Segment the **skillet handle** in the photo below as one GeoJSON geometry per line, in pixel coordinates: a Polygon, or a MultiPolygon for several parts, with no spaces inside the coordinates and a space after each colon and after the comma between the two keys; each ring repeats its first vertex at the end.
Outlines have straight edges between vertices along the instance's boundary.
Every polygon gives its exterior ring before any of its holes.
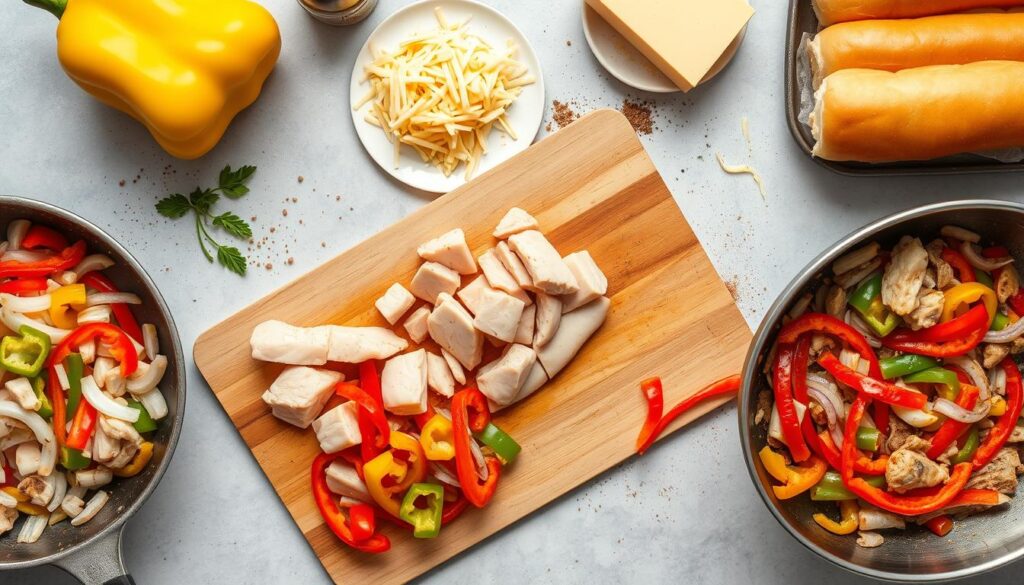
{"type": "Polygon", "coordinates": [[[118,529],[111,532],[84,549],[57,560],[54,564],[76,578],[85,585],[135,585],[134,581],[125,568],[122,556],[122,537],[124,529],[123,523],[118,529]]]}

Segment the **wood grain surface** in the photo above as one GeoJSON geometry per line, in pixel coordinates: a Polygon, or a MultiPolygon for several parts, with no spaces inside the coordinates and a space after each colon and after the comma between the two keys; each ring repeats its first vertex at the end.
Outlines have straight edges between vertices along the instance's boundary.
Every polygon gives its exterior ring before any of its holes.
{"type": "MultiPolygon", "coordinates": [[[[194,347],[195,362],[335,583],[399,583],[418,576],[633,455],[634,441],[647,411],[638,386],[643,378],[658,375],[664,380],[667,406],[740,368],[751,334],[734,302],[626,119],[616,111],[602,110],[582,118],[461,188],[435,200],[394,225],[248,307],[201,335],[194,347]],[[524,447],[520,457],[503,473],[497,494],[486,510],[470,510],[433,540],[414,540],[409,533],[386,525],[393,549],[379,556],[364,555],[344,547],[322,522],[309,489],[309,466],[319,449],[314,433],[277,421],[259,398],[282,367],[251,360],[248,339],[254,325],[275,318],[303,326],[324,324],[387,325],[372,304],[393,282],[408,283],[419,264],[415,246],[454,227],[463,227],[476,256],[495,244],[489,233],[511,206],[520,206],[538,218],[541,228],[563,255],[586,248],[608,277],[611,308],[606,322],[568,367],[529,399],[496,415],[496,422],[524,447]]],[[[725,401],[705,404],[670,427],[673,431],[725,401]]]]}

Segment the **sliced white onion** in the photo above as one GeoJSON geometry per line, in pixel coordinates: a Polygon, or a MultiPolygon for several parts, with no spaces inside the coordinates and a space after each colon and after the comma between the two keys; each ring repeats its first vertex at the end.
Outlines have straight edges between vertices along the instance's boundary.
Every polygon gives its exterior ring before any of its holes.
{"type": "Polygon", "coordinates": [[[115,263],[110,257],[104,254],[94,254],[84,257],[71,271],[80,276],[90,272],[103,270],[112,267],[115,263]]]}
{"type": "Polygon", "coordinates": [[[86,299],[86,305],[90,306],[114,304],[130,304],[137,305],[142,304],[141,298],[137,295],[133,293],[121,292],[99,292],[97,293],[89,294],[86,299]]]}
{"type": "Polygon", "coordinates": [[[829,432],[833,441],[833,442],[838,449],[842,450],[844,442],[844,434],[842,429],[838,427],[830,428],[829,432]]]}
{"type": "Polygon", "coordinates": [[[9,249],[9,242],[6,240],[2,241],[4,242],[0,242],[0,257],[4,253],[9,249]]]}
{"type": "Polygon", "coordinates": [[[54,274],[53,278],[55,282],[62,286],[68,286],[77,283],[78,275],[72,271],[61,271],[54,274]]]}
{"type": "Polygon", "coordinates": [[[81,382],[83,397],[95,408],[101,413],[107,416],[133,423],[137,422],[140,415],[140,411],[117,402],[105,394],[98,386],[92,376],[84,376],[81,382]]]}
{"type": "Polygon", "coordinates": [[[31,224],[28,220],[22,219],[18,219],[10,222],[7,227],[8,250],[19,250],[23,240],[31,224]]]}
{"type": "Polygon", "coordinates": [[[32,431],[42,448],[39,468],[37,472],[43,476],[47,476],[53,471],[57,456],[57,449],[55,437],[52,429],[48,423],[36,413],[27,411],[14,402],[6,400],[0,400],[0,416],[6,416],[21,421],[32,431]]]}
{"type": "Polygon", "coordinates": [[[157,356],[159,352],[159,342],[157,329],[155,325],[151,323],[146,323],[141,326],[143,337],[143,347],[144,345],[146,355],[152,357],[157,356]]]}
{"type": "Polygon", "coordinates": [[[985,335],[983,341],[987,343],[1009,343],[1024,335],[1024,318],[1021,318],[999,331],[988,331],[985,335]]]}
{"type": "Polygon", "coordinates": [[[971,424],[980,421],[988,415],[992,403],[988,401],[980,402],[977,408],[973,411],[967,410],[953,402],[941,397],[936,399],[932,407],[933,411],[944,415],[950,419],[963,423],[971,424]]]}
{"type": "MultiPolygon", "coordinates": [[[[476,464],[476,471],[477,475],[481,481],[487,481],[489,475],[489,471],[487,467],[485,458],[481,448],[474,438],[470,435],[470,446],[473,457],[476,464]]],[[[467,428],[467,433],[470,432],[467,428]]]]}
{"type": "Polygon", "coordinates": [[[988,378],[983,368],[974,360],[965,356],[958,356],[951,358],[946,358],[945,363],[957,366],[964,370],[971,379],[973,384],[979,388],[979,401],[987,401],[990,396],[990,390],[988,382],[988,378]]]}
{"type": "Polygon", "coordinates": [[[445,467],[436,462],[431,462],[430,469],[433,476],[440,481],[457,488],[461,488],[461,485],[456,477],[452,476],[445,467]]]}
{"type": "Polygon", "coordinates": [[[981,239],[979,234],[958,226],[952,225],[945,225],[940,230],[940,235],[963,241],[978,243],[981,239]]]}
{"type": "Polygon", "coordinates": [[[140,375],[130,377],[127,381],[127,390],[137,397],[151,392],[157,387],[165,373],[168,364],[166,356],[160,355],[156,355],[140,375]]]}
{"type": "Polygon", "coordinates": [[[96,492],[86,505],[82,512],[75,516],[70,522],[72,526],[78,526],[89,521],[102,509],[109,499],[109,494],[101,490],[96,492]]]}
{"type": "Polygon", "coordinates": [[[168,408],[166,402],[162,393],[159,388],[142,395],[136,398],[145,407],[147,411],[154,420],[159,420],[167,416],[168,412],[168,408]]]}
{"type": "Polygon", "coordinates": [[[845,317],[845,321],[864,336],[869,345],[874,348],[880,348],[882,345],[878,338],[870,331],[868,326],[859,315],[852,311],[847,311],[845,317]]]}
{"type": "Polygon", "coordinates": [[[821,376],[814,374],[807,374],[807,384],[809,389],[813,388],[819,391],[828,398],[834,408],[839,420],[845,419],[845,403],[835,383],[821,376]]]}
{"type": "Polygon", "coordinates": [[[992,369],[989,377],[990,389],[992,393],[1002,396],[1005,396],[1006,380],[1006,372],[1001,368],[997,367],[992,369]]]}
{"type": "Polygon", "coordinates": [[[43,261],[48,259],[53,256],[48,253],[30,250],[10,249],[0,256],[0,260],[7,262],[32,263],[43,261]]]}
{"type": "Polygon", "coordinates": [[[59,508],[68,488],[66,476],[62,473],[56,473],[49,476],[54,479],[54,493],[47,507],[48,511],[53,512],[59,508]]]}
{"type": "Polygon", "coordinates": [[[0,451],[5,451],[11,447],[15,447],[26,442],[35,440],[35,435],[31,431],[24,429],[16,428],[7,435],[0,439],[0,451]]]}
{"type": "Polygon", "coordinates": [[[27,325],[49,336],[52,343],[60,343],[71,331],[54,327],[35,319],[30,318],[22,314],[10,310],[6,307],[0,307],[0,321],[5,326],[13,331],[18,331],[22,325],[27,325]]]}
{"type": "Polygon", "coordinates": [[[1010,264],[1014,262],[1013,256],[1009,256],[1000,258],[985,258],[978,253],[970,242],[964,241],[959,248],[961,252],[972,266],[977,269],[989,272],[1010,264]]]}
{"type": "Polygon", "coordinates": [[[54,366],[54,370],[57,376],[58,382],[63,390],[67,392],[70,388],[70,384],[68,378],[67,373],[64,367],[63,363],[59,363],[54,366]]]}
{"type": "MultiPolygon", "coordinates": [[[[13,496],[4,491],[0,491],[0,507],[9,508],[15,508],[18,502],[13,496]]],[[[0,475],[4,475],[3,469],[0,469],[0,475]]]]}
{"type": "Polygon", "coordinates": [[[17,537],[17,542],[30,544],[38,541],[47,525],[48,515],[29,515],[25,521],[17,537]]]}
{"type": "Polygon", "coordinates": [[[49,309],[51,305],[51,298],[49,294],[45,294],[37,296],[31,296],[21,297],[6,293],[0,293],[0,305],[11,311],[19,313],[31,313],[45,311],[49,309]]]}
{"type": "Polygon", "coordinates": [[[98,305],[85,308],[77,314],[77,324],[80,326],[90,323],[110,323],[112,320],[112,311],[110,305],[98,305]]]}
{"type": "Polygon", "coordinates": [[[830,398],[818,389],[809,385],[807,390],[809,397],[814,399],[822,408],[825,412],[829,429],[836,428],[839,418],[837,412],[830,398]]]}

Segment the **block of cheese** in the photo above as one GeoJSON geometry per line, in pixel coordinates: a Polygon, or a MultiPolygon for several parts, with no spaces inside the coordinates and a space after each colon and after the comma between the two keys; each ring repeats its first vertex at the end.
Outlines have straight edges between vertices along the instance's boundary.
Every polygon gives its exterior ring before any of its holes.
{"type": "Polygon", "coordinates": [[[740,32],[754,12],[746,0],[586,0],[587,4],[592,8],[681,89],[687,92],[700,82],[740,32]]]}

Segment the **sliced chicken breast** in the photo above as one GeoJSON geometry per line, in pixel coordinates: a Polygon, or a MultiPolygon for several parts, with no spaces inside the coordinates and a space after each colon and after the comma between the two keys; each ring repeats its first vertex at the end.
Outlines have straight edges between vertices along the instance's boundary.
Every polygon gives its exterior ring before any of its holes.
{"type": "Polygon", "coordinates": [[[515,335],[514,342],[526,345],[532,345],[533,342],[536,318],[536,311],[537,305],[533,304],[524,308],[515,335]]]}
{"type": "Polygon", "coordinates": [[[404,323],[403,326],[410,337],[417,344],[422,343],[426,338],[428,333],[427,328],[427,320],[431,310],[426,307],[420,307],[409,316],[404,323]]]}
{"type": "Polygon", "coordinates": [[[509,237],[508,242],[510,247],[520,259],[532,278],[534,286],[549,294],[562,295],[574,293],[580,289],[571,271],[553,245],[538,230],[528,230],[509,237]]]}
{"type": "Polygon", "coordinates": [[[536,354],[532,348],[518,344],[513,344],[508,347],[500,358],[481,367],[476,377],[477,386],[481,392],[497,405],[504,406],[510,404],[515,400],[531,369],[536,360],[536,354]]]}
{"type": "Polygon", "coordinates": [[[563,304],[560,297],[544,294],[546,293],[537,293],[536,312],[536,323],[533,344],[535,348],[539,348],[547,344],[554,336],[559,327],[563,312],[562,309],[563,304]]]}
{"type": "Polygon", "coordinates": [[[563,260],[573,274],[579,287],[579,290],[562,298],[562,311],[568,313],[606,294],[608,286],[608,280],[591,256],[588,251],[584,250],[566,256],[563,260]]]}
{"type": "Polygon", "coordinates": [[[423,348],[419,350],[393,357],[386,362],[381,375],[381,386],[384,409],[397,415],[413,415],[425,413],[427,409],[427,353],[423,348]]]}
{"type": "Polygon", "coordinates": [[[465,308],[453,297],[445,292],[438,296],[438,302],[428,320],[428,330],[432,339],[455,358],[465,368],[472,371],[482,360],[483,334],[473,326],[473,318],[465,308]]]}
{"type": "Polygon", "coordinates": [[[415,302],[415,298],[405,287],[398,283],[394,283],[385,293],[382,297],[378,298],[375,302],[376,307],[389,324],[394,325],[415,302]]]}
{"type": "Polygon", "coordinates": [[[463,385],[465,384],[467,379],[463,368],[460,362],[450,353],[446,350],[442,348],[441,351],[441,355],[445,360],[453,377],[458,384],[463,385]]]}
{"type": "Polygon", "coordinates": [[[531,305],[533,301],[528,293],[522,288],[518,284],[512,274],[508,271],[497,257],[493,248],[479,257],[479,264],[483,273],[490,287],[508,294],[522,301],[526,306],[531,305]]]}
{"type": "Polygon", "coordinates": [[[461,274],[472,274],[476,272],[476,264],[466,241],[465,234],[462,229],[454,229],[442,235],[419,246],[417,250],[418,255],[425,260],[439,263],[461,274]]]}
{"type": "Polygon", "coordinates": [[[482,275],[477,277],[464,287],[455,293],[459,300],[471,313],[475,315],[479,309],[484,297],[488,292],[493,290],[484,276],[482,275]]]}
{"type": "Polygon", "coordinates": [[[320,413],[324,405],[333,393],[336,384],[345,378],[342,374],[334,371],[303,366],[292,366],[284,369],[262,396],[263,401],[270,407],[273,415],[279,419],[300,428],[307,428],[320,413]]]}
{"type": "Polygon", "coordinates": [[[530,396],[548,382],[549,377],[538,359],[533,364],[527,376],[519,390],[515,398],[515,402],[520,401],[530,396]]]}
{"type": "Polygon", "coordinates": [[[372,359],[386,359],[408,348],[408,342],[388,329],[379,327],[354,327],[330,325],[325,327],[329,333],[329,348],[327,359],[334,362],[353,363],[360,363],[372,359]]]}
{"type": "Polygon", "coordinates": [[[251,334],[250,341],[253,359],[271,362],[295,365],[323,365],[328,361],[329,331],[326,327],[298,327],[276,320],[269,320],[257,325],[251,334]]]}
{"type": "Polygon", "coordinates": [[[341,460],[334,460],[325,471],[325,477],[327,486],[330,491],[338,495],[366,502],[372,501],[365,484],[354,467],[350,464],[341,460]]]}
{"type": "Polygon", "coordinates": [[[440,355],[431,352],[427,352],[427,384],[430,389],[442,395],[450,398],[454,395],[455,389],[455,380],[447,362],[445,358],[440,355]]]}
{"type": "Polygon", "coordinates": [[[454,294],[461,284],[461,278],[457,272],[439,263],[433,262],[424,262],[417,271],[410,284],[410,290],[415,296],[435,305],[437,298],[440,293],[454,294]]]}
{"type": "Polygon", "coordinates": [[[503,292],[488,288],[481,296],[473,322],[474,326],[483,333],[503,342],[510,343],[514,340],[524,308],[523,302],[503,292]]]}
{"type": "Polygon", "coordinates": [[[537,349],[538,357],[550,379],[555,377],[575,356],[585,343],[601,325],[606,318],[611,301],[606,297],[601,297],[574,311],[562,315],[558,330],[553,338],[543,347],[537,349]]]}
{"type": "Polygon", "coordinates": [[[348,401],[328,411],[314,421],[312,426],[323,452],[328,453],[334,453],[361,443],[361,436],[358,426],[358,404],[353,401],[348,401]]]}
{"type": "Polygon", "coordinates": [[[534,217],[524,210],[517,207],[512,207],[499,222],[494,231],[493,236],[498,239],[503,239],[520,232],[532,229],[539,229],[539,223],[534,217]]]}
{"type": "Polygon", "coordinates": [[[525,290],[535,292],[541,290],[534,283],[528,271],[516,254],[512,251],[507,242],[501,241],[494,249],[495,255],[506,269],[513,277],[519,286],[525,290]]]}

